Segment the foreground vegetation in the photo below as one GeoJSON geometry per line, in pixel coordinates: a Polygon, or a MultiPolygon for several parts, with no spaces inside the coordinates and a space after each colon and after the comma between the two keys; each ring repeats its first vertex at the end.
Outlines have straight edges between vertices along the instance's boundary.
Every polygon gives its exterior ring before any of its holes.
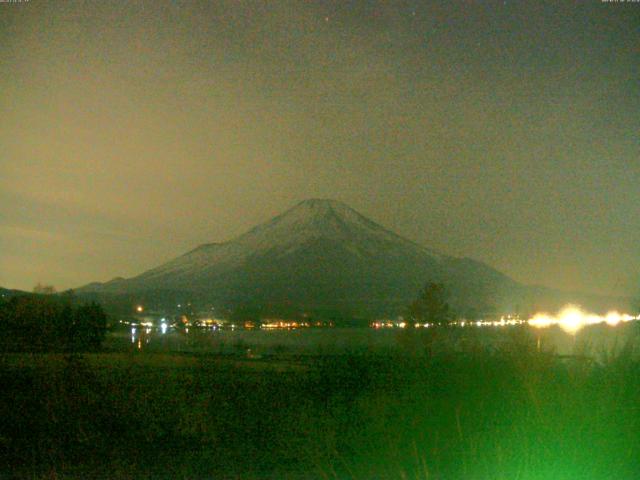
{"type": "Polygon", "coordinates": [[[90,351],[99,349],[105,337],[107,326],[107,317],[101,306],[95,303],[83,304],[73,294],[69,293],[59,296],[35,294],[18,295],[6,300],[0,300],[0,352],[57,352],[61,351],[72,352],[90,351]]]}
{"type": "Polygon", "coordinates": [[[524,331],[512,342],[491,353],[472,346],[456,354],[433,350],[428,342],[413,346],[408,336],[406,351],[380,355],[361,353],[327,357],[251,359],[230,356],[138,353],[122,354],[4,354],[0,371],[0,473],[21,478],[181,478],[510,479],[634,479],[640,470],[640,362],[631,345],[600,364],[584,358],[561,358],[537,351],[524,331]]]}

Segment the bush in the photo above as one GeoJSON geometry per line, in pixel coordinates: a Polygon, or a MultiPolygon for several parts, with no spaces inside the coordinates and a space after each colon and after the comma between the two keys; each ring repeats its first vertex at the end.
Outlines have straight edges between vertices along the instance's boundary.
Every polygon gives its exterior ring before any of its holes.
{"type": "Polygon", "coordinates": [[[107,317],[102,308],[96,304],[74,306],[71,298],[34,295],[27,295],[14,298],[0,305],[0,351],[11,351],[45,352],[54,351],[79,351],[94,350],[100,347],[106,332],[107,317]]]}

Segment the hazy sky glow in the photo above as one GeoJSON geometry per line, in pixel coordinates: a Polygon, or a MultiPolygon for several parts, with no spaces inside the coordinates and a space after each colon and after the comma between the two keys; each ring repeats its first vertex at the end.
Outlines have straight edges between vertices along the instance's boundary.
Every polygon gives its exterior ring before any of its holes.
{"type": "Polygon", "coordinates": [[[0,3],[0,286],[29,289],[40,280],[64,289],[117,276],[132,276],[203,243],[229,239],[309,197],[335,198],[404,236],[442,252],[482,260],[523,282],[606,293],[635,294],[640,270],[640,4],[587,2],[309,2],[299,1],[159,2],[48,2],[33,0],[26,3],[0,3]]]}

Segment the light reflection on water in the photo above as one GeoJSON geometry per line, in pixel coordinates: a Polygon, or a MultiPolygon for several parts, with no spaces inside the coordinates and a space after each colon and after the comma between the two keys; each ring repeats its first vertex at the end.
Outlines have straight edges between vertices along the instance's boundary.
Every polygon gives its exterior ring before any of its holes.
{"type": "MultiPolygon", "coordinates": [[[[540,329],[524,325],[510,327],[478,329],[459,328],[411,329],[327,328],[288,330],[260,330],[195,328],[180,330],[165,326],[141,329],[131,328],[130,337],[134,348],[164,351],[196,351],[220,353],[242,353],[249,349],[260,354],[339,354],[347,352],[383,352],[398,349],[423,349],[427,346],[438,351],[464,351],[468,349],[493,351],[508,347],[516,342],[518,346],[565,355],[581,354],[596,357],[618,351],[630,341],[634,341],[640,347],[640,321],[614,326],[602,324],[588,326],[571,335],[558,326],[540,329]]],[[[109,341],[116,347],[122,340],[122,334],[111,334],[109,341]]]]}

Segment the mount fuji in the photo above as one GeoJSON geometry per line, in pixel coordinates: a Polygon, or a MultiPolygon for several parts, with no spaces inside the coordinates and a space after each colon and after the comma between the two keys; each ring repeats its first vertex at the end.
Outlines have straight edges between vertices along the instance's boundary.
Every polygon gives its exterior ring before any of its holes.
{"type": "Polygon", "coordinates": [[[126,279],[118,278],[106,283],[93,283],[76,290],[80,294],[92,294],[100,296],[127,295],[139,298],[192,299],[231,309],[243,306],[253,306],[269,312],[312,312],[316,314],[368,317],[401,313],[427,281],[439,281],[447,284],[452,305],[463,314],[469,314],[528,308],[526,294],[529,289],[483,263],[469,259],[443,255],[402,237],[368,219],[343,203],[331,200],[311,199],[300,203],[284,213],[228,242],[204,244],[185,254],[132,278],[126,279]]]}

